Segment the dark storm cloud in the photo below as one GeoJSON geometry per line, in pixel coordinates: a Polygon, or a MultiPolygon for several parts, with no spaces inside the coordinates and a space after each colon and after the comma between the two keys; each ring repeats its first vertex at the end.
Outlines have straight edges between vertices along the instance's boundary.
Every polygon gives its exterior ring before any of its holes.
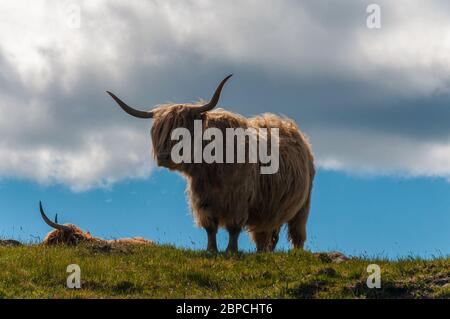
{"type": "Polygon", "coordinates": [[[447,123],[450,116],[450,60],[444,51],[449,50],[450,26],[445,1],[378,1],[382,9],[382,29],[372,31],[365,26],[367,1],[248,1],[223,2],[203,1],[136,1],[128,3],[113,1],[95,3],[80,1],[81,25],[80,29],[67,29],[65,7],[36,1],[25,14],[21,5],[2,8],[2,24],[0,54],[0,133],[4,139],[0,142],[0,176],[24,177],[46,183],[64,183],[76,190],[108,186],[122,179],[148,176],[151,163],[149,134],[150,122],[133,120],[121,112],[104,92],[111,89],[131,104],[144,108],[166,102],[190,102],[201,98],[208,99],[219,80],[228,73],[236,74],[224,90],[221,105],[244,115],[272,112],[292,117],[311,138],[319,166],[352,172],[389,173],[449,177],[450,168],[450,127],[447,123]],[[12,29],[18,36],[11,36],[12,29]]]}

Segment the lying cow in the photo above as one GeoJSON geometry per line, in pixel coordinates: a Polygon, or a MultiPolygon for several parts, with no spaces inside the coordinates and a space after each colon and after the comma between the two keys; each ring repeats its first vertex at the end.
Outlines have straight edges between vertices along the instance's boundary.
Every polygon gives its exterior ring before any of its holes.
{"type": "Polygon", "coordinates": [[[141,237],[128,238],[124,238],[112,240],[107,240],[95,237],[92,236],[89,232],[85,232],[78,227],[72,224],[66,224],[62,225],[52,221],[48,218],[43,209],[41,201],[39,205],[41,215],[45,223],[55,229],[47,234],[43,242],[44,245],[55,245],[60,244],[73,245],[77,245],[83,242],[90,242],[102,244],[119,244],[142,245],[154,245],[153,241],[147,240],[141,237]]]}

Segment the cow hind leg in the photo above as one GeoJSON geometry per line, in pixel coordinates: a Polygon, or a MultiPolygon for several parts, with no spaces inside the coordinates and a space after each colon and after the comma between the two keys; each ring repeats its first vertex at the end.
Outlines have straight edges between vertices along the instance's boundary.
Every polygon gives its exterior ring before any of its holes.
{"type": "Polygon", "coordinates": [[[270,245],[269,247],[270,251],[274,251],[278,242],[279,238],[280,227],[279,227],[275,229],[274,229],[271,234],[271,240],[270,245]]]}
{"type": "Polygon", "coordinates": [[[257,252],[270,252],[274,250],[278,241],[279,235],[279,228],[278,228],[271,231],[253,232],[249,232],[252,238],[256,245],[257,252]]]}
{"type": "Polygon", "coordinates": [[[263,232],[251,232],[250,234],[252,238],[256,245],[257,252],[265,252],[269,251],[270,236],[270,232],[266,232],[262,231],[263,232]]]}
{"type": "Polygon", "coordinates": [[[309,197],[305,204],[299,211],[288,223],[288,232],[289,238],[294,248],[303,249],[306,239],[307,235],[306,228],[307,220],[309,215],[310,207],[310,199],[309,197]]]}

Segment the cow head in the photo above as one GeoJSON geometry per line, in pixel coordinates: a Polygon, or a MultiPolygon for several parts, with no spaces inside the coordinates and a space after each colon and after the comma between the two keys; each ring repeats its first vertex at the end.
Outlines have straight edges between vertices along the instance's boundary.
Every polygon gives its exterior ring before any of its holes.
{"type": "Polygon", "coordinates": [[[141,111],[131,107],[124,102],[111,92],[107,92],[126,113],[138,118],[153,119],[153,125],[151,131],[152,142],[153,146],[154,156],[159,166],[162,166],[171,169],[175,169],[182,170],[182,164],[177,164],[172,161],[171,156],[172,147],[178,142],[171,139],[172,131],[177,128],[187,128],[193,137],[194,119],[202,119],[202,114],[213,109],[218,103],[222,89],[227,80],[233,75],[231,74],[222,80],[216,89],[212,99],[207,104],[172,104],[159,106],[149,111],[141,111]]]}
{"type": "Polygon", "coordinates": [[[46,237],[43,242],[46,245],[66,244],[69,245],[76,245],[84,241],[93,240],[93,238],[89,232],[86,233],[76,226],[72,224],[66,224],[62,225],[57,223],[50,220],[45,213],[40,201],[39,205],[41,216],[46,224],[55,229],[49,233],[46,237]]]}

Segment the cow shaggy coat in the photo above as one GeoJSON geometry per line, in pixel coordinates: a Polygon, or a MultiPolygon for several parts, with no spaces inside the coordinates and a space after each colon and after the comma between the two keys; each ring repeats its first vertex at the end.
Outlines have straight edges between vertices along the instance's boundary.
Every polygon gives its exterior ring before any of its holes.
{"type": "MultiPolygon", "coordinates": [[[[289,238],[294,247],[303,248],[306,237],[306,225],[311,203],[311,192],[315,173],[312,150],[307,138],[292,120],[268,113],[250,119],[222,109],[213,109],[218,102],[222,88],[230,75],[219,84],[211,101],[206,104],[175,104],[159,106],[148,112],[140,111],[130,107],[113,94],[108,92],[119,105],[128,113],[136,117],[153,119],[151,133],[154,155],[158,165],[181,173],[187,179],[187,193],[194,217],[198,225],[206,230],[208,237],[208,250],[217,251],[216,236],[219,227],[225,228],[229,233],[228,251],[236,252],[239,233],[245,228],[249,232],[259,251],[271,251],[275,249],[280,227],[287,222],[289,238]],[[257,130],[264,127],[270,132],[271,128],[279,128],[279,171],[273,174],[260,174],[261,163],[192,163],[174,163],[170,156],[172,147],[177,143],[171,139],[171,134],[174,129],[182,127],[194,132],[194,120],[202,120],[203,130],[210,128],[219,128],[225,137],[225,128],[253,128],[257,130]]],[[[270,133],[266,138],[270,143],[270,133]]],[[[260,142],[265,136],[259,136],[260,142]]]]}

